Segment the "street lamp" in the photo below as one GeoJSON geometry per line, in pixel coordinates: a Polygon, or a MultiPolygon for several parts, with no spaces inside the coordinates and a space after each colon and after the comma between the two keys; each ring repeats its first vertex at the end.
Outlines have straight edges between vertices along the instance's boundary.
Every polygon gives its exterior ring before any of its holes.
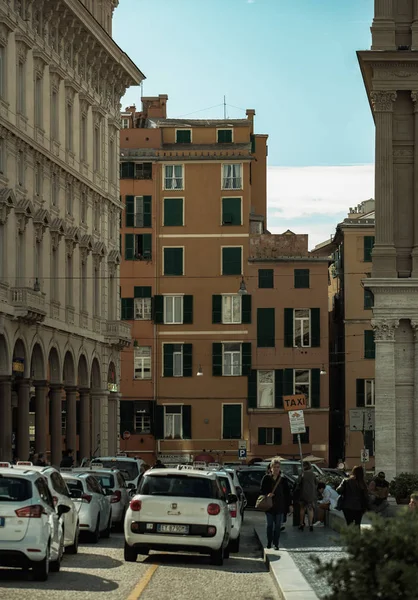
{"type": "Polygon", "coordinates": [[[326,375],[327,373],[326,369],[325,368],[324,364],[323,363],[320,371],[320,375],[326,375]]]}
{"type": "Polygon", "coordinates": [[[248,294],[248,293],[244,279],[243,275],[241,280],[240,285],[238,292],[240,295],[244,295],[248,294]]]}
{"type": "Polygon", "coordinates": [[[198,370],[196,374],[198,376],[203,376],[203,371],[201,365],[199,364],[198,370]]]}

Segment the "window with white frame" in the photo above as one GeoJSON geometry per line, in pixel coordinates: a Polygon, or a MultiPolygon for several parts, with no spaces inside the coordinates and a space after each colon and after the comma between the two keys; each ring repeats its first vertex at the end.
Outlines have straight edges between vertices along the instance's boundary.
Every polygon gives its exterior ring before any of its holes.
{"type": "Polygon", "coordinates": [[[374,407],[375,405],[375,380],[373,379],[365,379],[364,382],[365,387],[364,391],[365,395],[365,406],[374,407]]]}
{"type": "Polygon", "coordinates": [[[164,296],[164,324],[183,324],[183,296],[164,296]]]}
{"type": "Polygon", "coordinates": [[[129,127],[129,118],[124,118],[126,117],[122,118],[122,124],[121,128],[124,129],[130,128],[129,127]]]}
{"type": "Polygon", "coordinates": [[[241,324],[241,295],[222,295],[222,324],[241,324]]]}
{"type": "Polygon", "coordinates": [[[230,163],[228,164],[223,164],[222,167],[223,170],[222,175],[222,189],[242,189],[242,164],[230,163]]]}
{"type": "Polygon", "coordinates": [[[223,343],[223,376],[241,376],[241,357],[242,351],[240,343],[223,343]]]}
{"type": "Polygon", "coordinates": [[[151,431],[151,419],[149,415],[141,413],[140,411],[136,411],[135,418],[135,433],[149,434],[151,431]]]}
{"type": "Polygon", "coordinates": [[[275,376],[274,370],[257,370],[257,408],[275,408],[275,403],[274,392],[275,376]]]}
{"type": "Polygon", "coordinates": [[[183,432],[182,429],[182,405],[166,405],[164,408],[165,415],[164,422],[164,439],[182,439],[183,432]]]}
{"type": "Polygon", "coordinates": [[[169,190],[182,190],[184,185],[183,174],[183,165],[164,165],[164,189],[169,190]]]}
{"type": "Polygon", "coordinates": [[[310,309],[294,309],[294,347],[310,347],[311,343],[310,313],[310,309]]]}
{"type": "Polygon", "coordinates": [[[26,65],[24,61],[19,61],[17,67],[16,78],[17,76],[16,99],[16,105],[17,113],[25,116],[26,106],[25,98],[26,76],[26,65]]]}
{"type": "Polygon", "coordinates": [[[151,298],[146,297],[144,298],[134,298],[134,320],[151,320],[151,298]]]}
{"type": "Polygon", "coordinates": [[[274,428],[265,428],[266,442],[265,440],[266,445],[274,445],[274,428]]]}
{"type": "Polygon", "coordinates": [[[151,379],[151,346],[139,346],[134,348],[134,379],[151,379]]]}
{"type": "Polygon", "coordinates": [[[306,398],[306,403],[309,408],[310,404],[310,370],[303,369],[299,370],[298,368],[293,371],[294,375],[294,385],[293,394],[304,394],[306,398]]]}
{"type": "Polygon", "coordinates": [[[183,377],[183,344],[174,344],[173,351],[173,377],[183,377]]]}

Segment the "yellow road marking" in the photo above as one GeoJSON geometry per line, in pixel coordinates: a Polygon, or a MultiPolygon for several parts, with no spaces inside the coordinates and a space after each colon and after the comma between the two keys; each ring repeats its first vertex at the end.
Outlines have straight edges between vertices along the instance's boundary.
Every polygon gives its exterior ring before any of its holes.
{"type": "Polygon", "coordinates": [[[159,566],[154,564],[150,566],[150,567],[146,572],[143,578],[139,582],[133,590],[129,596],[127,600],[138,600],[149,584],[156,570],[159,566]]]}

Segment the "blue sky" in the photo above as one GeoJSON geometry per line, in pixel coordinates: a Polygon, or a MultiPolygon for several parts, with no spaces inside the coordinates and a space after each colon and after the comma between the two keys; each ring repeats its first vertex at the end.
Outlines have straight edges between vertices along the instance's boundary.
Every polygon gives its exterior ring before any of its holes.
{"type": "MultiPolygon", "coordinates": [[[[147,77],[143,85],[144,95],[169,94],[168,113],[170,117],[219,118],[223,116],[223,97],[226,96],[228,118],[243,118],[247,107],[256,109],[256,132],[269,134],[269,230],[277,232],[290,228],[299,233],[309,233],[311,246],[330,235],[338,221],[344,217],[349,207],[373,195],[374,126],[358,65],[356,49],[370,49],[370,27],[373,16],[373,0],[121,0],[114,17],[114,37],[147,77]]],[[[134,103],[139,107],[141,93],[138,88],[130,88],[123,101],[123,106],[134,103]]]]}

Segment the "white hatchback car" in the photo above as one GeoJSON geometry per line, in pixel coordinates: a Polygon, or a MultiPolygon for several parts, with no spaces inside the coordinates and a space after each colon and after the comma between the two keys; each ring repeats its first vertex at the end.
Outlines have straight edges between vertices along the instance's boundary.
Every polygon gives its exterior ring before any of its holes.
{"type": "Polygon", "coordinates": [[[13,469],[30,469],[39,473],[45,477],[47,481],[49,489],[52,495],[55,506],[64,505],[70,509],[63,515],[64,538],[65,552],[71,554],[76,554],[78,551],[79,529],[79,524],[78,513],[72,500],[67,486],[60,472],[52,466],[28,466],[28,462],[23,465],[18,463],[13,469]]]}
{"type": "Polygon", "coordinates": [[[76,473],[63,472],[62,475],[70,492],[71,497],[77,509],[80,527],[80,532],[87,532],[91,534],[93,543],[98,543],[100,537],[109,538],[112,522],[112,515],[111,506],[102,487],[96,477],[90,473],[76,473]]]}
{"type": "Polygon", "coordinates": [[[211,564],[222,565],[223,559],[229,556],[228,546],[231,532],[231,520],[228,504],[238,501],[236,496],[225,497],[215,472],[202,471],[191,468],[180,468],[152,469],[143,474],[137,493],[131,501],[125,517],[124,530],[125,536],[124,557],[127,562],[135,562],[138,554],[148,554],[150,550],[197,552],[203,554],[210,554],[211,564]]]}
{"type": "Polygon", "coordinates": [[[70,510],[67,506],[60,504],[55,506],[45,478],[40,474],[29,467],[25,469],[11,467],[9,463],[1,463],[0,468],[0,565],[5,567],[32,568],[34,580],[41,581],[47,580],[50,571],[59,571],[64,550],[64,540],[61,516],[70,510]]]}
{"type": "Polygon", "coordinates": [[[231,473],[225,469],[215,470],[215,472],[219,480],[223,491],[226,497],[230,497],[232,495],[236,496],[237,501],[228,505],[231,518],[231,531],[229,547],[230,552],[234,553],[239,552],[240,538],[242,523],[242,500],[240,500],[231,473]]]}

